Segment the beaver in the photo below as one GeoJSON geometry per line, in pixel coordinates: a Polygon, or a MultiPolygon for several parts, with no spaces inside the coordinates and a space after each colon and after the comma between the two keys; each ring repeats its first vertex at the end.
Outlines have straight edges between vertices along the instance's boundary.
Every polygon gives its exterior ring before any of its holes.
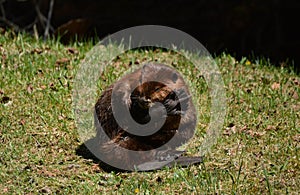
{"type": "Polygon", "coordinates": [[[193,136],[196,124],[196,111],[187,85],[181,75],[168,65],[153,63],[145,63],[142,67],[128,74],[105,89],[95,104],[95,121],[97,133],[96,137],[98,141],[100,153],[104,161],[114,162],[119,161],[125,169],[132,169],[138,165],[147,162],[152,161],[159,158],[164,159],[174,156],[181,155],[182,152],[176,150],[176,148],[184,144],[193,136]],[[150,126],[141,126],[137,135],[131,131],[131,126],[125,116],[120,117],[123,122],[116,119],[117,114],[122,115],[123,111],[128,114],[133,121],[139,125],[144,125],[153,122],[150,126]],[[114,105],[124,106],[124,110],[119,110],[114,113],[114,105]],[[150,131],[157,128],[154,133],[142,135],[143,132],[150,131]],[[157,127],[157,120],[163,120],[162,126],[157,127]],[[127,152],[129,151],[136,151],[135,153],[127,152]],[[144,151],[148,151],[145,155],[144,151]]]}

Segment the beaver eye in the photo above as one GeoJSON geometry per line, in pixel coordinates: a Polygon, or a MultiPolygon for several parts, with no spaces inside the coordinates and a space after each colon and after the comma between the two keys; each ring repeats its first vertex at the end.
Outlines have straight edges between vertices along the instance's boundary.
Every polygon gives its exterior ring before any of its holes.
{"type": "Polygon", "coordinates": [[[162,88],[159,87],[155,87],[155,92],[157,92],[162,88]]]}

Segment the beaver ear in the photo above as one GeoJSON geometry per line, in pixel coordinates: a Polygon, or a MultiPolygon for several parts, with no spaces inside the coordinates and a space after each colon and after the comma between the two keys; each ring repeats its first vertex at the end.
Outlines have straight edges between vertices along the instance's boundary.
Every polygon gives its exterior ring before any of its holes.
{"type": "Polygon", "coordinates": [[[147,71],[147,69],[151,68],[148,66],[151,66],[147,63],[143,65],[142,70],[142,74],[146,73],[147,71]]]}
{"type": "Polygon", "coordinates": [[[142,72],[139,79],[139,84],[140,86],[143,82],[143,72],[142,72]]]}
{"type": "Polygon", "coordinates": [[[146,66],[143,66],[141,70],[141,74],[139,80],[140,84],[142,84],[144,79],[145,71],[144,67],[146,66]]]}
{"type": "Polygon", "coordinates": [[[149,68],[149,64],[144,64],[141,71],[140,82],[141,85],[144,81],[144,78],[146,75],[149,68]]]}
{"type": "Polygon", "coordinates": [[[178,79],[178,77],[177,73],[173,73],[172,78],[172,80],[175,84],[178,79]]]}

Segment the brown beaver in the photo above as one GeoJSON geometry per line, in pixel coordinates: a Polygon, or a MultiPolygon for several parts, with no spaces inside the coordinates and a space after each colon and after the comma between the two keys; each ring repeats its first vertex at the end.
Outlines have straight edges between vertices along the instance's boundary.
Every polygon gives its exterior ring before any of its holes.
{"type": "MultiPolygon", "coordinates": [[[[180,146],[185,143],[193,136],[196,124],[196,110],[190,97],[190,93],[186,84],[180,74],[172,68],[166,65],[155,63],[147,63],[141,68],[125,76],[103,91],[95,106],[95,117],[97,132],[97,137],[102,160],[106,162],[121,162],[122,166],[121,169],[128,169],[132,170],[137,165],[160,158],[170,157],[170,153],[166,151],[175,151],[176,147],[180,146]],[[154,122],[149,126],[139,126],[138,134],[132,133],[130,124],[126,118],[122,113],[126,113],[126,108],[129,116],[133,121],[139,125],[145,125],[154,122]],[[156,128],[158,128],[154,133],[142,135],[142,133],[156,128]],[[121,109],[114,113],[114,105],[120,105],[115,107],[124,107],[124,110],[121,109]],[[116,114],[121,114],[120,121],[116,121],[116,114]],[[156,127],[159,120],[163,120],[161,127],[156,127]]],[[[117,163],[111,166],[117,166],[121,164],[117,163]]],[[[172,152],[171,156],[176,153],[172,152]]]]}

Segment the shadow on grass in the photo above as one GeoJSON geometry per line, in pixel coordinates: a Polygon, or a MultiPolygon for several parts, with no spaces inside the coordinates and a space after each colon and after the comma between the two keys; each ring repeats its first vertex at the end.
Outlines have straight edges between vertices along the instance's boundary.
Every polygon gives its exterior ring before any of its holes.
{"type": "MultiPolygon", "coordinates": [[[[161,169],[166,166],[167,167],[171,168],[175,166],[183,167],[187,167],[192,165],[196,165],[202,163],[204,157],[197,156],[193,157],[191,157],[180,155],[186,152],[182,151],[178,151],[174,150],[173,154],[180,152],[179,156],[172,160],[171,160],[166,164],[167,161],[159,161],[155,160],[150,162],[147,162],[141,166],[146,168],[145,169],[141,169],[138,171],[145,171],[147,172],[161,169]]],[[[91,138],[84,143],[79,146],[76,150],[76,154],[86,159],[92,160],[94,163],[99,164],[99,166],[103,171],[108,172],[122,173],[127,172],[131,172],[133,171],[129,171],[120,169],[110,166],[110,165],[103,162],[96,157],[88,148],[94,147],[97,145],[96,142],[96,138],[91,138]]]]}
{"type": "Polygon", "coordinates": [[[99,166],[103,171],[108,172],[113,172],[117,173],[122,172],[130,172],[128,171],[119,169],[111,166],[105,163],[100,160],[89,150],[87,146],[95,146],[96,138],[91,138],[84,143],[79,146],[76,150],[76,154],[79,156],[83,157],[85,159],[92,160],[94,164],[99,164],[99,166]]]}

